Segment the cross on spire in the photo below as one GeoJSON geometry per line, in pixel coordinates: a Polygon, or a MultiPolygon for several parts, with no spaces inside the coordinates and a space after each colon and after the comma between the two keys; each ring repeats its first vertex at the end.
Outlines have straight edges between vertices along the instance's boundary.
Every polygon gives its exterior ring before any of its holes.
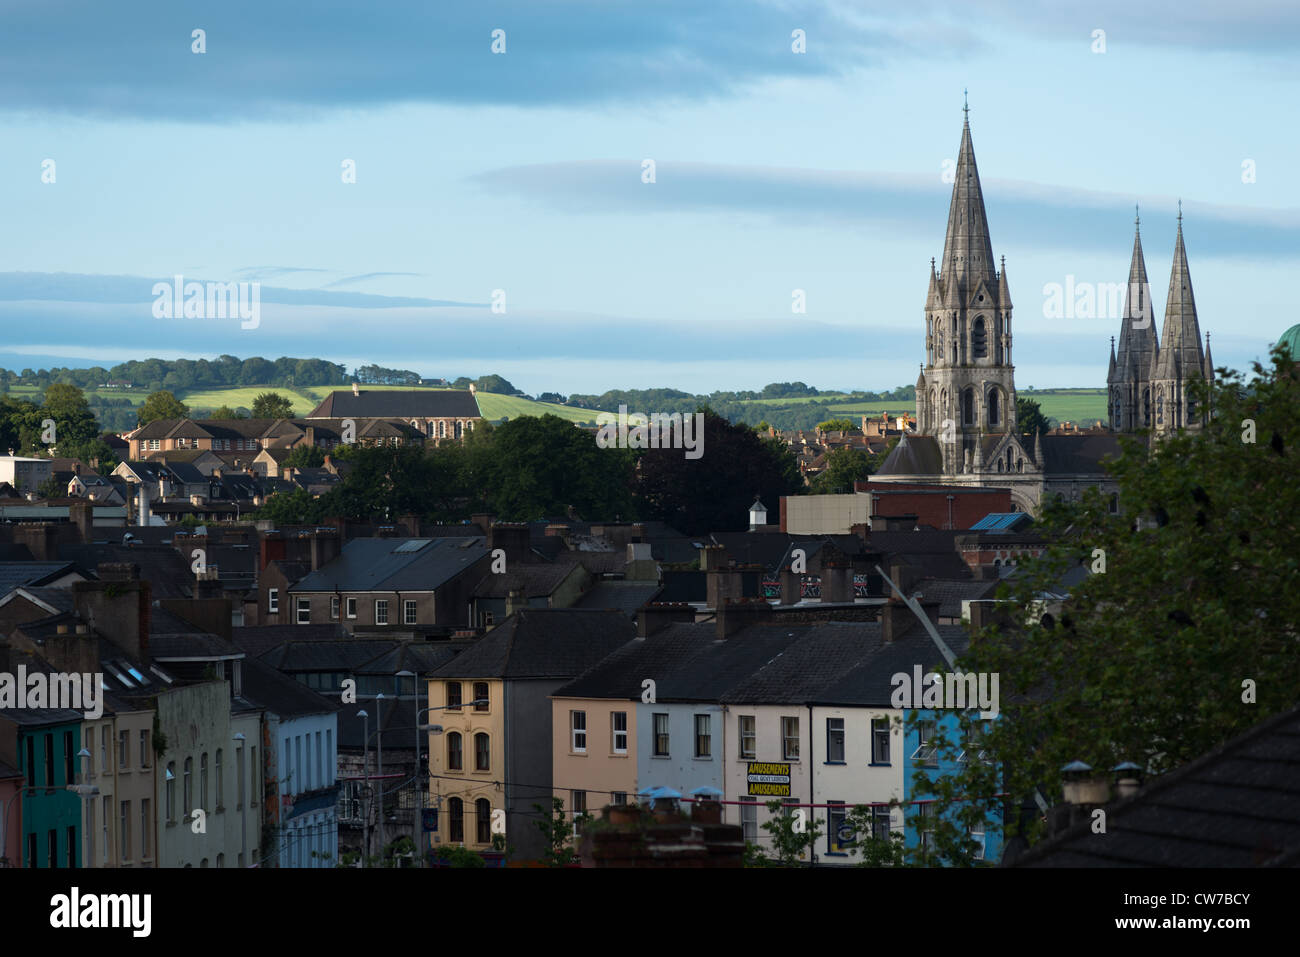
{"type": "Polygon", "coordinates": [[[969,116],[968,118],[969,111],[967,93],[968,95],[968,90],[964,88],[963,92],[964,102],[963,109],[964,115],[964,121],[968,123],[969,116]]]}
{"type": "Polygon", "coordinates": [[[1181,228],[1182,219],[1181,198],[1178,198],[1178,218],[1179,227],[1181,228]]]}
{"type": "Polygon", "coordinates": [[[1140,209],[1138,204],[1135,204],[1135,226],[1140,228],[1140,209]]]}

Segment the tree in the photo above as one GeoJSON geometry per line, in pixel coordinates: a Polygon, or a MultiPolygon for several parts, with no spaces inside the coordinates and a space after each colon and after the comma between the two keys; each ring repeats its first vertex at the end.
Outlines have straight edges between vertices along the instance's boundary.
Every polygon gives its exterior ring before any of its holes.
{"type": "Polygon", "coordinates": [[[41,412],[43,417],[55,420],[55,443],[61,455],[79,457],[81,448],[98,437],[99,429],[94,414],[91,410],[81,389],[73,385],[63,384],[53,384],[46,390],[41,412]]]}
{"type": "Polygon", "coordinates": [[[247,417],[240,415],[238,410],[234,409],[224,404],[213,410],[210,417],[217,420],[232,420],[247,417]]]}
{"type": "Polygon", "coordinates": [[[748,863],[762,866],[796,866],[802,863],[811,864],[811,860],[804,860],[824,832],[818,827],[826,821],[818,818],[809,824],[802,809],[790,810],[783,805],[779,799],[764,802],[771,816],[761,827],[772,835],[772,845],[777,857],[770,860],[760,847],[754,845],[751,850],[747,848],[748,863]]]}
{"type": "Polygon", "coordinates": [[[687,460],[682,448],[649,449],[641,453],[637,491],[647,517],[663,520],[686,534],[703,534],[711,531],[742,530],[748,527],[748,511],[756,493],[774,511],[782,495],[797,494],[803,487],[795,457],[779,439],[762,439],[749,426],[733,425],[707,408],[700,408],[704,418],[702,457],[687,460]]]}
{"type": "Polygon", "coordinates": [[[541,804],[532,804],[541,819],[533,822],[543,834],[547,845],[542,858],[549,867],[559,867],[579,863],[579,856],[572,846],[572,837],[575,824],[579,828],[592,820],[591,816],[585,812],[574,817],[571,821],[564,810],[563,800],[553,796],[550,814],[541,804]]]}
{"type": "Polygon", "coordinates": [[[270,520],[278,526],[287,525],[315,524],[322,520],[325,510],[322,501],[313,497],[307,490],[300,487],[287,492],[276,492],[267,499],[257,513],[257,518],[270,520]]]}
{"type": "Polygon", "coordinates": [[[855,481],[865,480],[870,476],[875,466],[874,457],[863,449],[845,445],[826,454],[826,468],[811,481],[811,491],[817,494],[849,494],[853,492],[855,481]]]}
{"type": "Polygon", "coordinates": [[[297,468],[318,468],[323,466],[326,454],[321,447],[313,445],[299,444],[292,449],[282,465],[297,468]]]}
{"type": "Polygon", "coordinates": [[[180,402],[170,391],[155,391],[148,396],[137,411],[137,420],[139,425],[144,425],[156,420],[175,419],[186,418],[189,414],[189,407],[180,402]]]}
{"type": "MultiPolygon", "coordinates": [[[[1252,380],[1224,369],[1211,387],[1195,379],[1189,389],[1196,409],[1212,408],[1214,416],[1203,429],[1162,436],[1150,450],[1142,440],[1122,437],[1122,456],[1109,466],[1119,486],[1117,503],[1090,489],[1079,502],[1047,503],[1038,530],[1054,542],[1040,561],[1023,562],[998,591],[1008,615],[978,631],[960,665],[964,670],[1000,674],[1001,715],[985,731],[982,747],[1004,763],[965,762],[958,774],[936,782],[935,792],[945,807],[981,805],[984,811],[1002,811],[997,792],[1009,793],[1008,830],[1033,842],[1042,832],[1040,813],[1014,814],[1040,796],[1050,803],[1062,799],[1062,765],[1078,759],[1101,771],[1132,760],[1153,776],[1181,766],[1295,704],[1295,675],[1300,669],[1300,562],[1295,555],[1300,528],[1300,369],[1275,349],[1268,369],[1256,362],[1252,380]],[[1060,593],[1062,576],[1083,566],[1089,573],[1058,608],[1041,604],[1044,592],[1060,593]]],[[[939,837],[956,834],[966,822],[955,812],[951,824],[941,819],[939,837]]]]}
{"type": "Polygon", "coordinates": [[[845,418],[832,418],[818,424],[817,428],[824,432],[829,432],[833,431],[846,432],[857,430],[859,426],[853,422],[853,420],[845,418]]]}
{"type": "Polygon", "coordinates": [[[851,853],[859,859],[857,866],[871,868],[904,865],[906,859],[903,832],[891,830],[886,838],[880,839],[874,836],[874,823],[873,808],[866,805],[857,805],[845,815],[845,823],[855,836],[851,853]]]}
{"type": "Polygon", "coordinates": [[[1050,420],[1042,414],[1040,405],[1038,401],[1017,396],[1016,401],[1016,414],[1017,426],[1022,434],[1032,435],[1050,430],[1050,420]]]}
{"type": "Polygon", "coordinates": [[[256,395],[252,409],[252,417],[274,419],[291,418],[293,414],[292,401],[276,392],[266,392],[256,395]]]}

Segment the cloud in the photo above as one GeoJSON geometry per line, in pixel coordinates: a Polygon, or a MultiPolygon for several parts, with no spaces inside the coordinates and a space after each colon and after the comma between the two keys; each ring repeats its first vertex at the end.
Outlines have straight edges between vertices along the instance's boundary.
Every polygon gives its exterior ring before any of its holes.
{"type": "MultiPolygon", "coordinates": [[[[847,227],[884,225],[919,237],[934,239],[934,222],[945,222],[952,186],[942,183],[938,171],[927,176],[659,161],[654,184],[642,183],[640,160],[600,160],[504,167],[473,176],[470,181],[488,191],[509,192],[567,212],[616,215],[719,211],[754,214],[791,226],[819,226],[831,221],[847,227]]],[[[1166,237],[1171,250],[1177,197],[1133,195],[996,179],[981,180],[992,231],[1002,245],[1113,252],[1118,236],[1130,236],[1134,202],[1141,203],[1151,242],[1166,237]]],[[[1268,209],[1183,201],[1186,241],[1199,257],[1290,259],[1300,255],[1300,209],[1268,209]]]]}
{"type": "Polygon", "coordinates": [[[235,275],[241,279],[261,281],[271,279],[276,279],[299,273],[313,273],[330,272],[330,270],[318,268],[304,267],[272,266],[254,266],[240,269],[235,271],[235,275]]]}
{"type": "Polygon", "coordinates": [[[425,274],[409,272],[371,272],[358,275],[345,277],[326,284],[320,288],[327,289],[363,282],[379,278],[400,277],[419,277],[425,274]]]}

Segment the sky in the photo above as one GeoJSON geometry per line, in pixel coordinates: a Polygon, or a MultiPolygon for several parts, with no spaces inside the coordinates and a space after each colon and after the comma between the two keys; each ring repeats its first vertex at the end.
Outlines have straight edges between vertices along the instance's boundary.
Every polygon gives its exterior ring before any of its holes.
{"type": "Polygon", "coordinates": [[[1137,205],[1157,315],[1162,316],[1181,198],[1185,239],[1202,332],[1210,332],[1215,363],[1245,370],[1297,319],[1289,285],[1300,264],[1299,124],[1300,5],[1256,2],[1093,2],[1071,5],[921,0],[907,4],[714,0],[339,3],[170,2],[16,4],[0,6],[0,366],[106,365],[138,357],[292,356],[413,369],[427,376],[502,374],[526,392],[598,393],[611,388],[754,389],[797,379],[822,388],[884,390],[914,381],[924,353],[924,306],[931,258],[941,255],[951,184],[944,179],[960,143],[964,89],[995,255],[1004,256],[1012,299],[1018,387],[1102,386],[1119,315],[1054,317],[1049,288],[1126,281],[1137,205]],[[155,283],[258,282],[259,321],[157,314],[155,283]]]}

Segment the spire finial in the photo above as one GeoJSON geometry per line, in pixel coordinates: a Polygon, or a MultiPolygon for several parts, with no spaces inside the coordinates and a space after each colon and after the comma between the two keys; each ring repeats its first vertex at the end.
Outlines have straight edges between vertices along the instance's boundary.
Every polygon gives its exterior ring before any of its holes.
{"type": "Polygon", "coordinates": [[[1182,218],[1181,197],[1178,200],[1178,218],[1179,229],[1181,229],[1182,218]]]}
{"type": "Polygon", "coordinates": [[[969,119],[968,115],[969,111],[968,102],[968,90],[964,88],[963,93],[964,100],[963,111],[965,115],[964,120],[967,124],[969,119]]]}
{"type": "Polygon", "coordinates": [[[1140,209],[1138,204],[1135,204],[1135,226],[1140,232],[1140,209]]]}

